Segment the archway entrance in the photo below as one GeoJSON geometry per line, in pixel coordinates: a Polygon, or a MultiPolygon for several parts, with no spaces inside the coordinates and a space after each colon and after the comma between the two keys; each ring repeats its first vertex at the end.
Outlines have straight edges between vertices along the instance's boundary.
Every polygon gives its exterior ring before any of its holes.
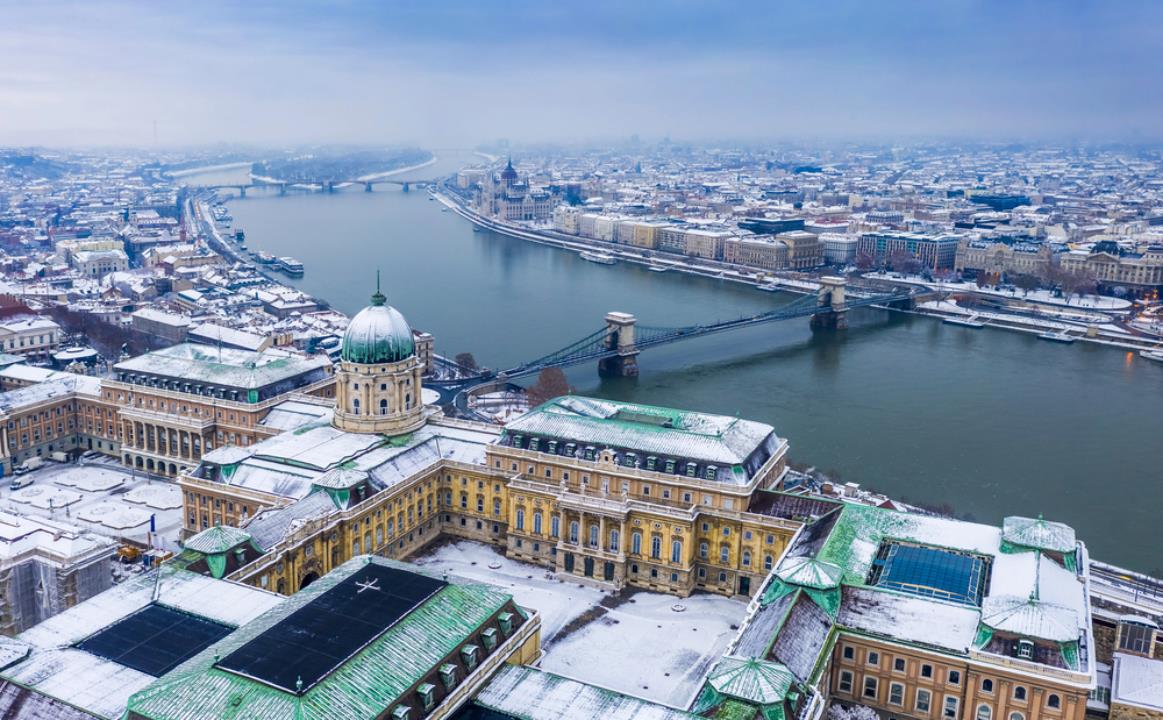
{"type": "Polygon", "coordinates": [[[314,572],[310,572],[302,578],[299,589],[301,590],[307,587],[319,578],[318,573],[314,572]]]}

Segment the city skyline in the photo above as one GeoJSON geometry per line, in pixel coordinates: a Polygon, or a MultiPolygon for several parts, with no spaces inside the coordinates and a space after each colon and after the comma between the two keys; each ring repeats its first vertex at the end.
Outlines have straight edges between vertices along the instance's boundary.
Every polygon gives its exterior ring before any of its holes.
{"type": "Polygon", "coordinates": [[[522,142],[601,141],[627,137],[746,141],[939,138],[1153,142],[1159,138],[1152,121],[1163,111],[1163,94],[1150,74],[1163,42],[1157,31],[1163,8],[1152,3],[895,3],[873,6],[844,2],[780,8],[745,3],[725,7],[689,3],[587,4],[583,9],[515,2],[501,6],[393,4],[389,5],[273,3],[187,7],[62,3],[46,7],[6,4],[7,29],[0,31],[0,136],[7,145],[76,145],[173,146],[222,143],[288,144],[322,142],[465,145],[505,138],[522,142]]]}

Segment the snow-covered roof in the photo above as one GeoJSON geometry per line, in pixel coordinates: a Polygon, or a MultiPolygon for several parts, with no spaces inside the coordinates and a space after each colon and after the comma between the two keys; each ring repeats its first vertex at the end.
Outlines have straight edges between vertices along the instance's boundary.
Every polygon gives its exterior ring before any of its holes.
{"type": "Polygon", "coordinates": [[[1047,521],[1040,517],[1035,519],[1012,516],[1004,519],[1002,540],[1016,546],[1065,553],[1072,552],[1076,546],[1075,530],[1065,524],[1047,521]]]}
{"type": "Polygon", "coordinates": [[[979,614],[974,608],[889,592],[883,592],[868,588],[844,587],[838,622],[844,627],[883,637],[926,645],[958,653],[966,653],[971,646],[977,631],[979,614]]]}
{"type": "Polygon", "coordinates": [[[744,701],[767,705],[782,702],[795,678],[787,668],[779,664],[752,658],[742,658],[731,656],[725,656],[717,663],[708,676],[708,682],[718,692],[744,701]]]}
{"type": "Polygon", "coordinates": [[[231,348],[217,348],[212,346],[184,343],[123,361],[115,365],[115,370],[119,373],[181,378],[184,383],[209,383],[245,389],[260,389],[279,382],[292,379],[331,365],[330,359],[320,355],[307,357],[275,349],[253,352],[231,348]]]}
{"type": "Polygon", "coordinates": [[[554,438],[602,448],[608,447],[664,457],[693,460],[728,468],[743,465],[760,451],[767,448],[769,455],[783,441],[776,436],[770,425],[738,418],[576,396],[563,396],[549,401],[507,424],[506,436],[517,434],[554,438]]]}
{"type": "MultiPolygon", "coordinates": [[[[154,682],[155,677],[74,647],[78,642],[151,604],[155,588],[155,577],[152,573],[135,577],[40,623],[16,638],[30,647],[29,657],[1,671],[3,677],[106,718],[122,718],[129,696],[154,682]]],[[[164,566],[157,587],[159,604],[233,626],[242,625],[281,603],[285,598],[279,595],[243,585],[164,566]]]]}
{"type": "Polygon", "coordinates": [[[1114,656],[1114,666],[1112,678],[1111,697],[1112,702],[1163,711],[1163,661],[1129,654],[1116,652],[1114,656]]]}
{"type": "Polygon", "coordinates": [[[1057,642],[1077,641],[1079,637],[1078,618],[1074,610],[1063,606],[1029,597],[1011,596],[988,596],[983,602],[981,621],[987,627],[1027,638],[1034,638],[1057,642]]]}
{"type": "Polygon", "coordinates": [[[830,589],[838,586],[843,576],[843,569],[831,563],[824,562],[812,557],[797,557],[788,559],[780,565],[777,575],[780,579],[790,584],[819,589],[830,589]]]}
{"type": "Polygon", "coordinates": [[[699,716],[681,710],[548,673],[529,667],[505,664],[496,674],[474,700],[476,705],[523,720],[561,720],[565,718],[601,718],[605,720],[696,720],[699,716]]]}

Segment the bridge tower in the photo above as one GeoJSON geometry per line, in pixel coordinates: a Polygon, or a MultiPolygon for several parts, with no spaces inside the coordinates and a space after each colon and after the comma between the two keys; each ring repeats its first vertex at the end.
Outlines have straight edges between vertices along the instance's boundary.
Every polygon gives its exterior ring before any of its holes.
{"type": "Polygon", "coordinates": [[[280,196],[285,196],[287,191],[287,183],[280,183],[278,187],[278,192],[280,196]]]}
{"type": "Polygon", "coordinates": [[[636,316],[622,312],[609,312],[605,319],[609,332],[606,342],[607,349],[616,349],[619,354],[599,360],[599,374],[606,377],[638,377],[637,357],[639,352],[635,344],[635,336],[636,316]]]}
{"type": "Polygon", "coordinates": [[[365,184],[365,192],[369,192],[367,193],[373,192],[373,185],[370,181],[365,184]]]}
{"type": "Polygon", "coordinates": [[[407,194],[410,190],[410,183],[406,182],[405,181],[402,185],[402,191],[407,194]]]}
{"type": "Polygon", "coordinates": [[[832,276],[825,276],[820,279],[820,287],[818,293],[818,308],[816,313],[811,316],[810,325],[813,330],[820,329],[847,329],[847,310],[845,302],[845,291],[847,282],[845,278],[832,276]]]}
{"type": "Polygon", "coordinates": [[[324,191],[327,193],[335,193],[335,185],[334,181],[327,180],[324,185],[324,191]]]}
{"type": "Polygon", "coordinates": [[[245,186],[239,186],[239,192],[240,198],[245,198],[246,196],[247,187],[245,186]]]}

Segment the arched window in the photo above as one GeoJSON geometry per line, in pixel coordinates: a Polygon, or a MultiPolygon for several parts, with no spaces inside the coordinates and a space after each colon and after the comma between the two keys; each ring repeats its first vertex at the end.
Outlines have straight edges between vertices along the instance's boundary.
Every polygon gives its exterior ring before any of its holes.
{"type": "Polygon", "coordinates": [[[589,528],[589,545],[595,548],[599,546],[599,526],[596,524],[591,524],[589,528]]]}
{"type": "Polygon", "coordinates": [[[701,559],[707,559],[709,555],[709,547],[707,542],[700,542],[699,549],[699,555],[701,559]]]}
{"type": "Polygon", "coordinates": [[[525,524],[525,510],[520,508],[516,510],[516,528],[519,530],[524,530],[525,524]]]}
{"type": "Polygon", "coordinates": [[[682,560],[682,541],[677,539],[672,541],[671,562],[674,563],[680,563],[682,560]]]}
{"type": "Polygon", "coordinates": [[[741,562],[744,567],[750,567],[751,563],[751,554],[749,550],[744,550],[741,556],[741,562]]]}
{"type": "Polygon", "coordinates": [[[551,537],[558,537],[560,533],[560,518],[556,515],[551,518],[551,537]]]}
{"type": "Polygon", "coordinates": [[[618,529],[612,529],[609,534],[609,550],[613,552],[618,552],[620,549],[620,534],[618,529]]]}
{"type": "Polygon", "coordinates": [[[359,415],[360,410],[360,403],[359,398],[352,398],[352,404],[353,414],[359,415]]]}
{"type": "Polygon", "coordinates": [[[992,693],[994,689],[994,683],[992,679],[988,678],[983,678],[981,685],[981,689],[983,693],[992,693]]]}
{"type": "Polygon", "coordinates": [[[1024,715],[1020,712],[1011,712],[1009,716],[1009,720],[1025,720],[1024,715]]]}
{"type": "Polygon", "coordinates": [[[411,403],[410,397],[411,397],[409,392],[405,396],[405,402],[404,404],[405,410],[410,409],[411,403]]]}
{"type": "Polygon", "coordinates": [[[652,536],[651,553],[651,557],[655,559],[661,559],[661,537],[657,535],[652,536]]]}
{"type": "Polygon", "coordinates": [[[773,556],[767,553],[764,558],[764,569],[770,571],[773,567],[773,556]]]}
{"type": "Polygon", "coordinates": [[[991,720],[992,714],[992,708],[986,704],[980,704],[977,709],[976,720],[991,720]]]}
{"type": "Polygon", "coordinates": [[[1027,694],[1026,687],[1018,685],[1014,687],[1013,696],[1015,700],[1025,701],[1027,694]]]}
{"type": "Polygon", "coordinates": [[[642,534],[636,531],[632,533],[631,552],[633,554],[641,554],[642,546],[642,534]]]}
{"type": "Polygon", "coordinates": [[[730,548],[727,544],[722,544],[720,551],[720,564],[728,564],[730,559],[730,548]]]}
{"type": "Polygon", "coordinates": [[[381,399],[379,404],[380,408],[380,415],[388,415],[388,403],[386,399],[381,399]]]}
{"type": "Polygon", "coordinates": [[[576,544],[578,543],[579,535],[579,525],[577,521],[571,521],[570,524],[569,535],[569,539],[571,543],[576,544]]]}
{"type": "Polygon", "coordinates": [[[1052,709],[1059,709],[1061,706],[1060,700],[1060,696],[1056,694],[1050,694],[1047,698],[1047,706],[1052,709]]]}
{"type": "Polygon", "coordinates": [[[542,532],[542,515],[540,512],[536,512],[533,517],[533,527],[534,533],[540,535],[542,532]]]}

